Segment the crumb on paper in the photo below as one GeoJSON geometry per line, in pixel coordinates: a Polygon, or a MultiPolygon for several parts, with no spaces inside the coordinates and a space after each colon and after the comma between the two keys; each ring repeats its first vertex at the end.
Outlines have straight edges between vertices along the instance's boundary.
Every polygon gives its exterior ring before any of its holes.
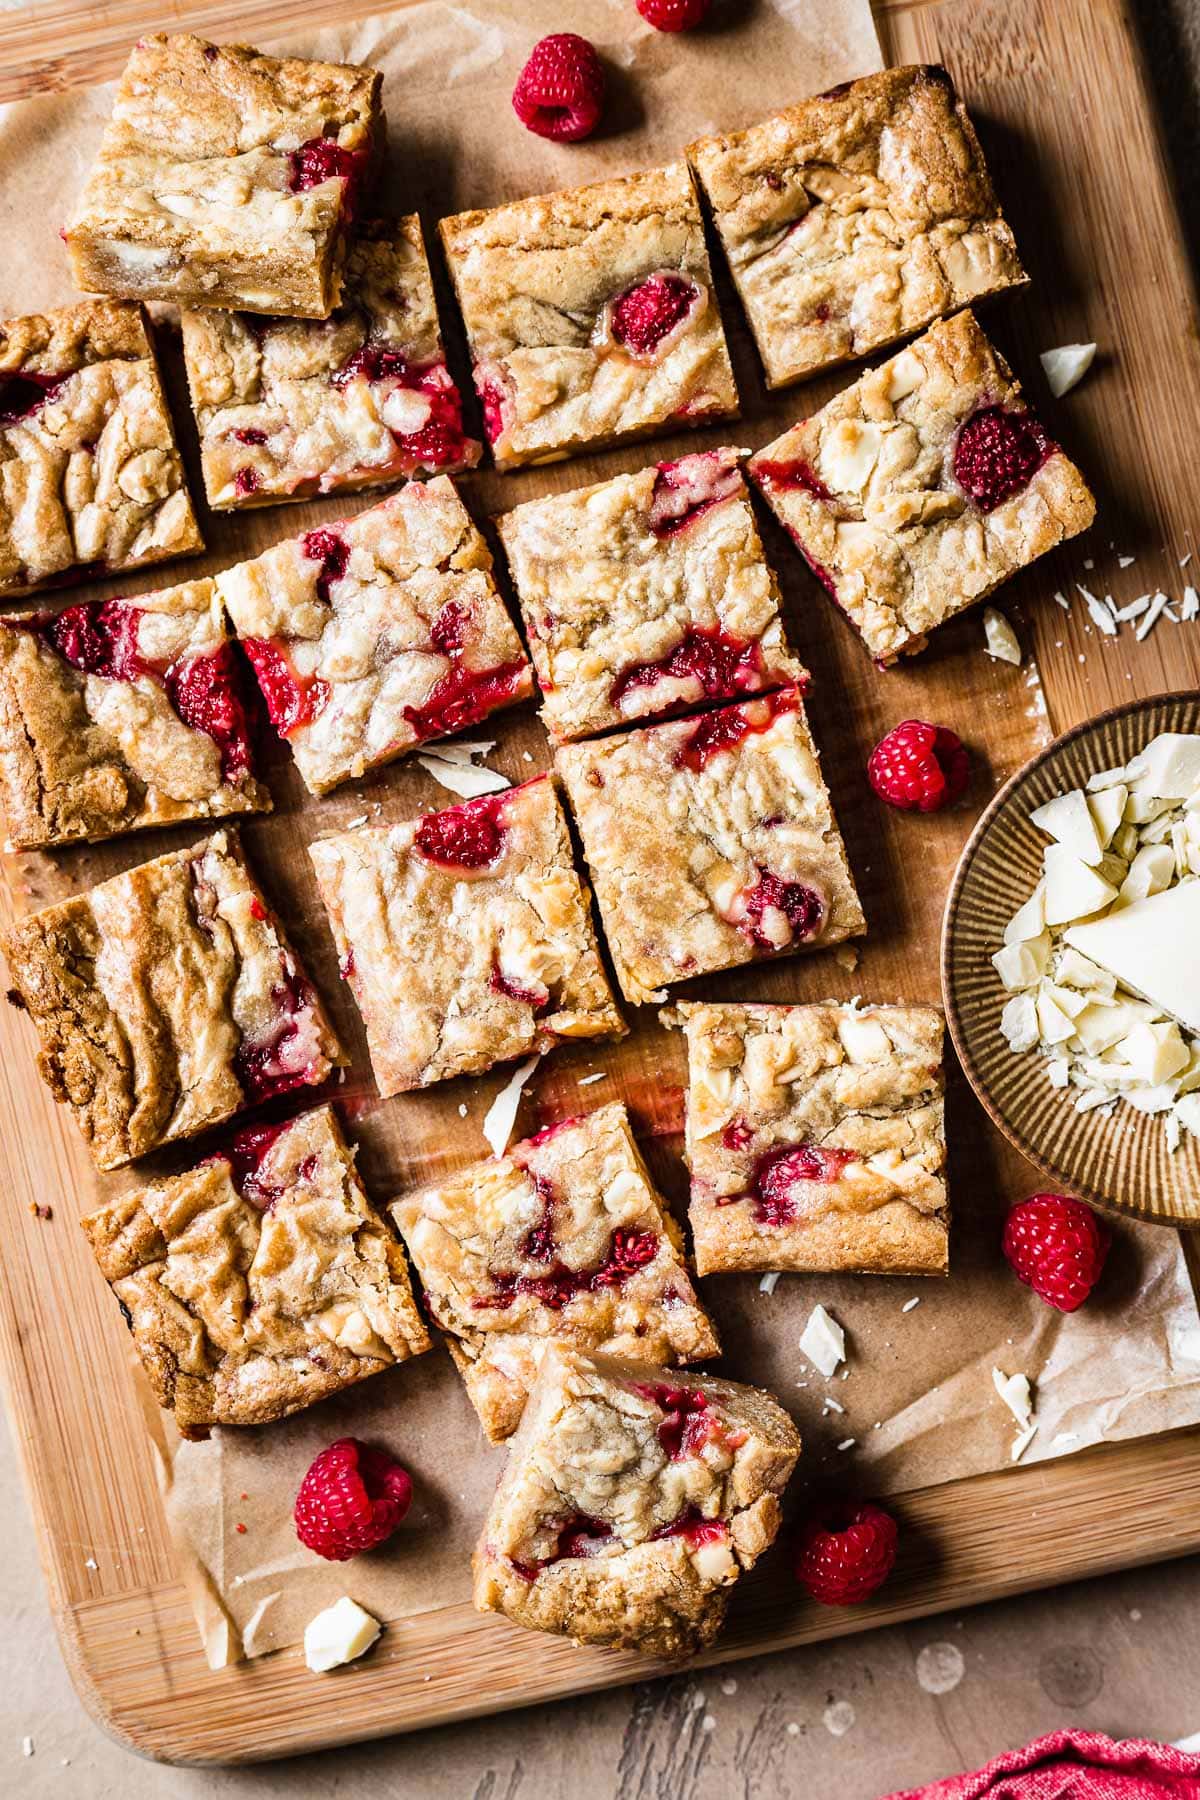
{"type": "Polygon", "coordinates": [[[1025,1450],[1032,1441],[1038,1430],[1038,1425],[1034,1422],[1028,1425],[1013,1439],[1010,1449],[1010,1457],[1013,1462],[1019,1461],[1025,1450]]]}
{"type": "Polygon", "coordinates": [[[1118,565],[1119,569],[1124,570],[1134,565],[1136,558],[1131,555],[1122,555],[1118,557],[1118,565]]]}
{"type": "Polygon", "coordinates": [[[47,1203],[40,1203],[32,1200],[29,1204],[29,1212],[33,1217],[43,1221],[50,1221],[53,1217],[53,1208],[47,1203]]]}
{"type": "Polygon", "coordinates": [[[832,1736],[839,1737],[845,1735],[856,1723],[856,1714],[853,1705],[847,1701],[831,1702],[825,1707],[822,1717],[823,1723],[832,1736]]]}
{"type": "Polygon", "coordinates": [[[831,1378],[845,1357],[845,1337],[843,1327],[819,1302],[813,1309],[799,1341],[799,1349],[823,1376],[831,1378]]]}
{"type": "Polygon", "coordinates": [[[349,831],[357,829],[367,824],[369,816],[366,812],[346,822],[342,829],[349,831]]]}
{"type": "Polygon", "coordinates": [[[921,1296],[914,1296],[903,1304],[901,1309],[902,1313],[909,1313],[921,1304],[921,1296]]]}
{"type": "Polygon", "coordinates": [[[31,1736],[26,1735],[22,1740],[22,1753],[24,1757],[32,1757],[35,1753],[35,1749],[34,1742],[31,1736]]]}
{"type": "Polygon", "coordinates": [[[711,1733],[716,1728],[716,1720],[713,1715],[709,1714],[703,1719],[701,1729],[706,1733],[711,1733]]]}
{"type": "Polygon", "coordinates": [[[985,642],[985,653],[994,659],[1018,666],[1022,660],[1020,645],[1013,627],[1007,618],[995,608],[989,607],[984,610],[983,619],[985,642]]]}
{"type": "Polygon", "coordinates": [[[763,1275],[759,1283],[759,1292],[768,1295],[773,1294],[780,1277],[781,1271],[771,1271],[763,1275]]]}
{"type": "Polygon", "coordinates": [[[721,1685],[721,1691],[725,1696],[730,1697],[737,1693],[738,1687],[738,1683],[735,1678],[729,1677],[722,1680],[721,1685]]]}
{"type": "Polygon", "coordinates": [[[855,945],[843,944],[835,948],[834,959],[841,968],[848,973],[853,973],[858,967],[860,960],[860,953],[855,945]]]}
{"type": "Polygon", "coordinates": [[[465,1102],[460,1102],[458,1108],[459,1116],[465,1119],[468,1115],[469,1108],[465,1102]]]}
{"type": "Polygon", "coordinates": [[[483,1135],[497,1158],[503,1155],[512,1133],[524,1088],[538,1066],[539,1058],[535,1056],[520,1065],[506,1085],[494,1099],[483,1122],[483,1135]]]}
{"type": "Polygon", "coordinates": [[[839,1453],[843,1453],[849,1450],[855,1446],[857,1441],[855,1437],[848,1437],[838,1443],[836,1447],[839,1453]]]}
{"type": "Polygon", "coordinates": [[[98,1562],[90,1556],[85,1560],[84,1567],[92,1571],[98,1571],[98,1562]]]}
{"type": "Polygon", "coordinates": [[[914,1665],[918,1684],[924,1692],[934,1696],[944,1695],[954,1690],[962,1681],[966,1667],[964,1657],[955,1645],[943,1640],[926,1645],[918,1654],[914,1665]]]}
{"type": "Polygon", "coordinates": [[[822,1404],[822,1414],[827,1415],[830,1413],[835,1413],[840,1415],[845,1413],[846,1408],[830,1396],[824,1396],[822,1404]]]}

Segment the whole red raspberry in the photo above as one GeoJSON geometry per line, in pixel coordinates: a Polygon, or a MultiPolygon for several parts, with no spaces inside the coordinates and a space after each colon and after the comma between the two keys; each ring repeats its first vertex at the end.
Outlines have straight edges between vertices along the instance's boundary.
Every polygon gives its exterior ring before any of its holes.
{"type": "Polygon", "coordinates": [[[512,106],[523,124],[538,136],[561,141],[577,141],[590,135],[601,118],[605,88],[604,69],[591,42],[573,33],[556,33],[536,43],[517,80],[512,96],[512,106]]]}
{"type": "Polygon", "coordinates": [[[802,1526],[796,1542],[794,1570],[798,1582],[822,1605],[854,1605],[866,1599],[880,1587],[892,1570],[897,1554],[898,1528],[895,1518],[871,1502],[828,1507],[812,1514],[802,1526]]]}
{"type": "Polygon", "coordinates": [[[711,0],[635,0],[636,9],[642,18],[660,32],[675,33],[691,29],[703,22],[710,9],[711,0]]]}
{"type": "Polygon", "coordinates": [[[386,1453],[367,1446],[352,1437],[334,1442],[313,1461],[300,1486],[293,1511],[297,1536],[305,1546],[327,1560],[343,1561],[387,1541],[408,1511],[412,1500],[412,1481],[407,1472],[386,1453]]]}
{"type": "Polygon", "coordinates": [[[980,409],[962,425],[953,454],[953,471],[957,483],[981,511],[989,512],[1024,488],[1056,448],[1035,416],[1026,410],[1008,411],[996,405],[980,409]]]}
{"type": "Polygon", "coordinates": [[[890,731],[872,751],[867,767],[868,777],[877,795],[902,810],[936,811],[956,801],[966,789],[969,777],[969,758],[960,738],[947,728],[916,720],[907,720],[890,731]]]}
{"type": "Polygon", "coordinates": [[[1092,1210],[1076,1198],[1050,1193],[1038,1193],[1015,1205],[1009,1212],[1003,1234],[1003,1253],[1019,1278],[1049,1304],[1061,1312],[1073,1312],[1082,1305],[1100,1277],[1110,1245],[1110,1235],[1092,1210]]]}

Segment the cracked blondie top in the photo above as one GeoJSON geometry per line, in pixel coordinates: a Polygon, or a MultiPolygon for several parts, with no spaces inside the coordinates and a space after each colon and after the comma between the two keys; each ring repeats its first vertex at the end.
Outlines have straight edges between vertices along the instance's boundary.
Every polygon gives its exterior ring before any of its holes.
{"type": "Polygon", "coordinates": [[[659,1000],[666,985],[784,952],[826,947],[867,929],[797,689],[793,688],[701,716],[558,750],[557,756],[594,884],[607,943],[624,996],[635,1004],[659,1000]]]}
{"type": "Polygon", "coordinates": [[[876,73],[803,103],[738,133],[714,136],[690,145],[689,156],[704,189],[772,388],[888,345],[967,303],[1026,282],[1011,230],[1003,219],[973,126],[944,69],[917,66],[876,73]]]}
{"type": "Polygon", "coordinates": [[[242,696],[242,678],[213,582],[206,579],[132,599],[99,601],[0,619],[0,793],[11,847],[32,848],[105,838],[129,830],[238,813],[270,810],[270,794],[254,777],[251,735],[242,696]]]}
{"type": "Polygon", "coordinates": [[[288,742],[307,787],[319,794],[432,740],[473,727],[497,709],[528,698],[534,690],[530,666],[492,578],[492,557],[448,477],[414,483],[356,517],[310,530],[216,576],[218,591],[254,669],[273,725],[288,742]]]}
{"type": "Polygon", "coordinates": [[[488,1160],[395,1203],[391,1210],[417,1268],[429,1313],[443,1331],[489,1439],[498,1443],[516,1429],[547,1343],[553,1337],[578,1347],[673,1365],[719,1355],[717,1338],[692,1287],[683,1259],[682,1234],[656,1191],[634,1140],[623,1104],[613,1103],[585,1116],[564,1121],[515,1146],[504,1158],[488,1160]]]}
{"type": "Polygon", "coordinates": [[[184,1437],[205,1437],[212,1425],[257,1425],[279,1419],[432,1346],[415,1306],[402,1247],[367,1199],[334,1113],[323,1106],[288,1122],[251,1127],[235,1136],[227,1149],[185,1173],[122,1197],[81,1221],[103,1273],[121,1306],[159,1405],[172,1412],[184,1437]]]}
{"type": "Polygon", "coordinates": [[[685,1148],[691,1173],[690,1215],[698,1270],[703,1274],[739,1269],[946,1275],[948,1268],[948,1210],[943,1109],[943,1019],[930,1007],[827,1005],[683,1004],[676,1009],[686,1031],[689,1061],[685,1148]]]}
{"type": "Polygon", "coordinates": [[[783,630],[777,581],[765,558],[735,449],[697,453],[567,494],[527,502],[497,521],[519,597],[543,700],[542,718],[557,741],[584,737],[630,721],[806,681],[808,672],[789,650],[783,630]]]}
{"type": "Polygon", "coordinates": [[[145,319],[137,305],[89,302],[0,323],[0,599],[27,593],[47,584],[65,585],[201,551],[204,545],[193,513],[145,319]]]}
{"type": "Polygon", "coordinates": [[[825,589],[881,665],[924,649],[929,632],[993,591],[1010,576],[1092,524],[1096,505],[1083,477],[1024,403],[1019,384],[968,310],[944,321],[756,454],[748,465],[752,476],[825,589]]]}
{"type": "Polygon", "coordinates": [[[382,146],[381,75],[372,68],[268,57],[243,44],[217,45],[187,34],[147,36],[137,43],[122,76],[95,163],[64,234],[77,284],[86,291],[299,317],[325,318],[339,299],[345,235],[382,146]]]}
{"type": "Polygon", "coordinates": [[[482,447],[464,433],[460,395],[445,363],[433,288],[418,217],[412,214],[393,225],[377,222],[362,227],[348,251],[340,305],[327,321],[264,318],[260,315],[214,310],[185,310],[182,319],[184,352],[192,403],[199,429],[204,480],[209,505],[220,510],[275,503],[474,467],[482,447]]]}
{"type": "Polygon", "coordinates": [[[475,1608],[501,1613],[522,1626],[572,1637],[577,1643],[623,1647],[668,1660],[686,1656],[713,1643],[723,1620],[731,1587],[773,1541],[780,1524],[780,1499],[802,1447],[794,1424],[772,1396],[750,1387],[605,1355],[587,1356],[557,1342],[548,1347],[473,1558],[475,1608]]]}
{"type": "Polygon", "coordinates": [[[441,220],[439,229],[468,334],[486,432],[498,468],[559,460],[580,450],[733,414],[739,405],[708,261],[697,195],[684,161],[662,168],[441,220]]]}
{"type": "Polygon", "coordinates": [[[342,1057],[321,1005],[280,926],[271,914],[234,836],[220,831],[205,842],[158,858],[14,924],[1,939],[14,985],[8,998],[27,1012],[40,1040],[38,1068],[56,1100],[70,1107],[100,1169],[113,1169],[173,1140],[187,1138],[257,1102],[324,1080],[342,1057]]]}
{"type": "Polygon", "coordinates": [[[550,1048],[561,1039],[622,1036],[625,1029],[606,980],[591,925],[586,891],[574,869],[567,827],[551,778],[543,778],[394,826],[361,827],[315,841],[308,848],[339,951],[340,966],[363,1016],[377,1087],[385,1097],[550,1048]]]}

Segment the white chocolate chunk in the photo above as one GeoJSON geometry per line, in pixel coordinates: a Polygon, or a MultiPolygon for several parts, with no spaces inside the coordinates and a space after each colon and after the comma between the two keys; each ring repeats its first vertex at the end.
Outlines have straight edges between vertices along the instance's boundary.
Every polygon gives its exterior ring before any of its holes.
{"type": "Polygon", "coordinates": [[[1063,924],[1092,915],[1109,905],[1116,898],[1117,889],[1073,853],[1066,845],[1056,843],[1049,846],[1045,854],[1046,885],[1045,904],[1045,918],[1048,925],[1063,924]]]}
{"type": "Polygon", "coordinates": [[[1189,1031],[1200,1032],[1200,957],[1180,953],[1184,947],[1200,944],[1200,880],[1190,880],[1138,901],[1104,918],[1072,926],[1065,935],[1068,944],[1110,971],[1122,985],[1180,1021],[1189,1031]]]}
{"type": "Polygon", "coordinates": [[[1158,1024],[1140,1022],[1118,1042],[1116,1049],[1122,1061],[1134,1070],[1139,1079],[1152,1086],[1165,1082],[1188,1066],[1190,1058],[1177,1024],[1172,1021],[1158,1024]]]}
{"type": "Polygon", "coordinates": [[[1200,734],[1162,733],[1155,737],[1133,760],[1130,769],[1139,791],[1154,797],[1180,800],[1187,798],[1200,787],[1200,734]]]}
{"type": "Polygon", "coordinates": [[[1006,945],[1019,943],[1040,937],[1045,927],[1044,897],[1046,892],[1044,880],[1039,882],[1028,900],[1010,920],[1004,931],[1004,941],[1006,945]]]}
{"type": "Polygon", "coordinates": [[[1022,659],[1020,645],[1013,628],[1007,618],[996,609],[988,606],[984,612],[983,619],[985,639],[985,651],[990,657],[1019,666],[1022,659]]]}
{"type": "Polygon", "coordinates": [[[819,1303],[813,1309],[799,1342],[801,1351],[823,1376],[830,1379],[845,1356],[845,1338],[843,1328],[819,1303]]]}
{"type": "MultiPolygon", "coordinates": [[[[1086,796],[1080,789],[1058,796],[1030,813],[1031,822],[1085,863],[1094,866],[1099,862],[1104,849],[1086,796]]],[[[1114,822],[1114,829],[1120,818],[1119,813],[1114,822]]]]}
{"type": "Polygon", "coordinates": [[[1032,1049],[1037,1043],[1039,1038],[1038,1010],[1034,998],[1028,993],[1018,993],[1006,1003],[1001,1016],[1000,1029],[1015,1054],[1032,1049]]]}
{"type": "Polygon", "coordinates": [[[1020,943],[1005,946],[993,955],[992,962],[1005,988],[1013,993],[1035,986],[1045,973],[1049,963],[1051,944],[1050,933],[1043,933],[1040,937],[1020,943]]]}
{"type": "Polygon", "coordinates": [[[1097,347],[1095,343],[1077,344],[1061,345],[1041,353],[1039,358],[1052,394],[1057,398],[1063,396],[1079,382],[1091,366],[1095,356],[1097,347]]]}
{"type": "Polygon", "coordinates": [[[1021,1428],[1028,1427],[1033,1411],[1032,1395],[1028,1377],[1022,1373],[1007,1375],[997,1367],[993,1367],[992,1373],[995,1389],[1021,1428]]]}
{"type": "Polygon", "coordinates": [[[1151,843],[1138,851],[1119,890],[1122,901],[1134,902],[1159,893],[1168,888],[1175,874],[1175,855],[1170,845],[1163,843],[1151,843]]]}
{"type": "Polygon", "coordinates": [[[307,1665],[313,1672],[325,1672],[359,1658],[372,1646],[381,1634],[381,1624],[348,1596],[343,1596],[331,1606],[314,1617],[304,1630],[304,1648],[307,1665]]]}
{"type": "Polygon", "coordinates": [[[1122,822],[1124,808],[1129,791],[1122,782],[1110,787],[1087,797],[1087,803],[1102,849],[1108,849],[1118,828],[1122,822]]]}

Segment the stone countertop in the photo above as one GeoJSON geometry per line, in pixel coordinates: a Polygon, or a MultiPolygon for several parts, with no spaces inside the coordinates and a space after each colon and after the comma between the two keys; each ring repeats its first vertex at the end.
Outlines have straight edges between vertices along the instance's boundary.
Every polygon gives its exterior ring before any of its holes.
{"type": "MultiPolygon", "coordinates": [[[[1166,1565],[718,1669],[323,1755],[243,1770],[175,1770],[139,1761],[107,1739],[89,1719],[70,1685],[47,1611],[31,1526],[6,1427],[0,1433],[0,1515],[10,1522],[0,1597],[0,1792],[27,1800],[198,1800],[301,1795],[314,1800],[633,1800],[794,1800],[799,1795],[863,1800],[983,1762],[1004,1748],[1064,1724],[1173,1741],[1200,1736],[1200,1689],[1186,1692],[1178,1671],[1200,1667],[1200,1558],[1166,1565]],[[907,1732],[899,1744],[890,1730],[897,1695],[903,1698],[907,1732]]],[[[1200,0],[1134,0],[1195,255],[1200,254],[1200,0]]]]}

